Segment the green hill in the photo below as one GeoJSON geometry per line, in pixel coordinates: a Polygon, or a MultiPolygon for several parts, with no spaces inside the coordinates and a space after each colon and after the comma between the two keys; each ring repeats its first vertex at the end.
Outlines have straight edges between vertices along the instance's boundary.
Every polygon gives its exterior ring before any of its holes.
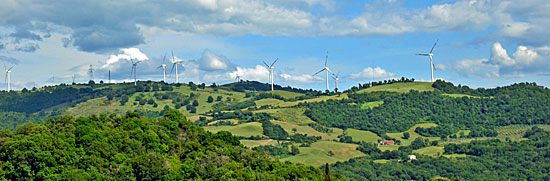
{"type": "MultiPolygon", "coordinates": [[[[541,111],[550,107],[550,89],[531,83],[521,83],[490,89],[475,89],[442,81],[432,83],[401,79],[360,85],[341,92],[325,92],[277,86],[272,93],[270,84],[251,81],[242,81],[224,85],[186,84],[166,84],[158,82],[138,82],[137,86],[130,84],[87,84],[51,86],[38,89],[0,93],[0,127],[14,130],[16,126],[29,122],[44,122],[49,119],[57,119],[62,115],[92,119],[98,115],[138,115],[142,119],[159,124],[168,110],[175,109],[195,124],[214,135],[230,132],[238,137],[242,145],[234,146],[250,151],[270,154],[274,158],[318,167],[326,163],[342,163],[352,159],[366,159],[385,166],[407,160],[410,154],[417,155],[419,160],[442,159],[461,159],[467,157],[466,153],[448,151],[448,147],[458,144],[491,144],[486,142],[494,139],[516,143],[529,140],[525,135],[536,126],[547,129],[550,124],[550,111],[541,111]]],[[[98,120],[109,127],[117,124],[109,122],[127,118],[105,116],[98,120]]],[[[170,157],[164,155],[170,164],[180,165],[170,157]]],[[[419,177],[397,177],[401,179],[410,179],[419,177]]],[[[192,149],[203,149],[202,145],[192,149]]],[[[223,168],[221,164],[212,168],[223,168]]],[[[101,175],[109,175],[104,170],[101,175]]]]}

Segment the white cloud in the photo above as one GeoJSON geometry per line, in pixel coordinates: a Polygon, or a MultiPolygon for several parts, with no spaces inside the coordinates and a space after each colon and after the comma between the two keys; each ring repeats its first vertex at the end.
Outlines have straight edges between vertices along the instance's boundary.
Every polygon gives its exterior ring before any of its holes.
{"type": "Polygon", "coordinates": [[[355,79],[359,79],[368,78],[366,79],[373,78],[390,78],[395,77],[395,74],[379,67],[374,68],[370,67],[366,67],[368,68],[364,68],[361,72],[353,74],[350,75],[350,78],[355,79]]]}
{"type": "Polygon", "coordinates": [[[473,60],[469,59],[464,59],[466,60],[461,60],[457,61],[454,65],[452,65],[454,71],[461,74],[465,76],[470,76],[475,75],[485,77],[497,77],[499,76],[497,71],[496,70],[497,66],[489,64],[488,63],[489,59],[477,59],[473,60]]]}
{"type": "Polygon", "coordinates": [[[550,58],[550,47],[545,47],[531,48],[524,46],[518,46],[515,53],[510,57],[506,49],[504,49],[500,43],[496,41],[491,48],[491,55],[489,59],[480,59],[472,60],[468,59],[464,60],[460,60],[449,66],[456,72],[466,75],[477,75],[486,77],[513,76],[523,77],[527,74],[546,74],[550,73],[550,62],[548,61],[550,58]]]}
{"type": "Polygon", "coordinates": [[[149,59],[146,54],[142,53],[140,49],[136,48],[122,48],[121,50],[120,48],[119,54],[114,55],[110,55],[109,59],[105,62],[107,63],[103,65],[102,68],[106,68],[113,64],[118,62],[121,60],[131,60],[129,59],[140,61],[144,61],[149,59]]]}
{"type": "Polygon", "coordinates": [[[239,75],[241,80],[247,80],[264,81],[268,81],[269,79],[269,72],[266,67],[259,65],[257,65],[253,68],[247,68],[239,67],[237,66],[235,71],[230,72],[226,73],[227,77],[233,80],[235,79],[237,75],[239,75]]]}
{"type": "Polygon", "coordinates": [[[310,83],[317,82],[325,80],[319,77],[306,74],[299,75],[281,74],[280,76],[286,81],[296,82],[303,83],[310,83]]]}
{"type": "Polygon", "coordinates": [[[197,61],[200,66],[201,69],[204,70],[214,71],[215,70],[225,70],[232,67],[232,63],[225,56],[221,55],[217,55],[212,52],[208,50],[204,50],[201,56],[197,61]]]}

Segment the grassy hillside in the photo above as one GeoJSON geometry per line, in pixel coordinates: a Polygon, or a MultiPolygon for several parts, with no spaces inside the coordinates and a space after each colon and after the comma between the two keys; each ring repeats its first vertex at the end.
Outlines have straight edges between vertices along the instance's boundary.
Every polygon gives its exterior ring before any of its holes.
{"type": "Polygon", "coordinates": [[[435,90],[432,86],[433,83],[429,82],[400,82],[396,83],[382,85],[379,85],[365,89],[359,91],[359,93],[364,93],[380,91],[384,91],[402,93],[406,93],[410,91],[410,90],[421,91],[419,92],[426,91],[431,91],[435,90]]]}

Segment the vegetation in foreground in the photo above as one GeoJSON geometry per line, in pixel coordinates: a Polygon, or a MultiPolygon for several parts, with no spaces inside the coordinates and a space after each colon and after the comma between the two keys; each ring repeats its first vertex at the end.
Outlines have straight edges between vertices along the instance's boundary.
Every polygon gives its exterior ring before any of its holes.
{"type": "Polygon", "coordinates": [[[8,130],[0,130],[0,178],[11,180],[21,179],[54,180],[68,179],[75,180],[160,180],[208,179],[225,180],[233,179],[240,180],[289,180],[293,179],[320,180],[324,178],[323,173],[317,168],[273,160],[267,154],[246,149],[240,143],[237,137],[233,136],[229,132],[221,131],[215,134],[210,133],[188,121],[178,110],[168,110],[161,119],[150,119],[142,117],[134,113],[129,113],[121,118],[115,115],[105,115],[74,118],[69,116],[59,117],[40,124],[28,123],[18,128],[15,132],[8,130]]]}

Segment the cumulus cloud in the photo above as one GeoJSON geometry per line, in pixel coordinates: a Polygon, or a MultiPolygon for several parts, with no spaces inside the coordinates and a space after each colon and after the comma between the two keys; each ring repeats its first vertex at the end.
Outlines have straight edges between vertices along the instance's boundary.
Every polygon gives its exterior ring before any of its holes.
{"type": "Polygon", "coordinates": [[[202,70],[212,71],[219,70],[225,70],[232,67],[233,66],[231,62],[225,56],[221,55],[217,55],[210,51],[211,50],[205,49],[207,50],[204,50],[201,56],[197,61],[200,66],[202,70]]]}
{"type": "Polygon", "coordinates": [[[364,68],[361,72],[349,75],[351,76],[349,77],[353,79],[372,78],[390,78],[395,77],[395,74],[379,67],[374,68],[370,67],[366,67],[368,68],[364,68]]]}
{"type": "Polygon", "coordinates": [[[550,62],[547,60],[550,59],[550,47],[546,47],[531,48],[524,46],[518,46],[512,57],[508,54],[506,49],[498,42],[493,44],[491,51],[491,55],[489,59],[483,59],[469,60],[471,59],[460,60],[449,66],[456,72],[466,75],[478,75],[488,77],[497,77],[502,75],[511,76],[523,76],[526,74],[533,74],[542,75],[550,73],[550,62]]]}
{"type": "Polygon", "coordinates": [[[313,76],[308,74],[296,75],[284,74],[279,75],[283,78],[285,79],[283,80],[289,81],[303,83],[310,83],[317,82],[325,80],[319,77],[315,76],[313,76]]]}
{"type": "Polygon", "coordinates": [[[110,55],[108,59],[104,65],[103,64],[102,68],[106,68],[113,64],[114,64],[120,61],[121,60],[131,60],[129,59],[140,61],[144,61],[149,59],[146,54],[142,53],[140,49],[136,48],[123,48],[119,50],[119,54],[110,55]]]}
{"type": "Polygon", "coordinates": [[[242,80],[247,80],[264,81],[268,81],[269,79],[269,75],[268,77],[269,72],[266,67],[259,65],[257,65],[253,68],[248,68],[238,67],[237,65],[236,70],[235,70],[231,72],[227,73],[227,77],[234,80],[237,76],[237,75],[240,76],[241,81],[242,80]]]}

